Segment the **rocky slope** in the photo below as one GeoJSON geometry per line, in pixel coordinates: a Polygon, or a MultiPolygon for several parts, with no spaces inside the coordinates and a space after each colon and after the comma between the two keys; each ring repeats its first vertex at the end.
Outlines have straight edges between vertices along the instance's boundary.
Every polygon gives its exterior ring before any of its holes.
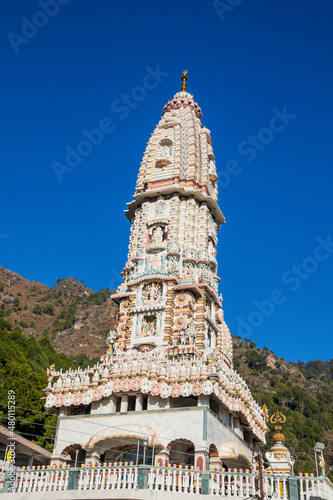
{"type": "Polygon", "coordinates": [[[67,355],[75,355],[83,353],[91,357],[97,356],[106,350],[106,336],[109,330],[114,327],[116,310],[114,304],[109,297],[111,292],[106,289],[96,293],[75,278],[59,279],[54,287],[50,288],[41,283],[30,281],[16,273],[7,270],[0,266],[0,317],[7,319],[15,326],[19,327],[24,335],[39,339],[45,336],[49,337],[53,345],[58,352],[63,352],[67,355]]]}

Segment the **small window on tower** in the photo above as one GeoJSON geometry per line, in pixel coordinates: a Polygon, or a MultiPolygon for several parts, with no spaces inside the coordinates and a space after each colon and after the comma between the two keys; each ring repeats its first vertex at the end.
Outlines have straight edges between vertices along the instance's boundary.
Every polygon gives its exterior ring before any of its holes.
{"type": "Polygon", "coordinates": [[[158,155],[159,157],[168,158],[171,156],[172,152],[172,141],[169,139],[164,139],[160,141],[158,149],[158,155]]]}

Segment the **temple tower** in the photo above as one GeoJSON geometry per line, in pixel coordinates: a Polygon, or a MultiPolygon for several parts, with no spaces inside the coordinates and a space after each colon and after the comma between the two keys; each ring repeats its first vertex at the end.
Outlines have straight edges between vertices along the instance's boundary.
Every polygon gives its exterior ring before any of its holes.
{"type": "Polygon", "coordinates": [[[53,456],[54,463],[65,463],[66,457],[79,456],[78,461],[92,464],[112,462],[155,463],[159,465],[175,464],[203,469],[227,467],[251,468],[253,444],[265,442],[266,423],[263,411],[254,400],[246,383],[232,368],[232,338],[224,319],[221,296],[218,292],[219,281],[216,257],[217,232],[225,221],[217,202],[217,176],[210,131],[201,124],[201,109],[186,89],[186,76],[184,72],[182,89],[164,107],[162,116],[148,142],[139,171],[134,198],[128,205],[126,214],[131,223],[131,230],[128,257],[123,273],[123,281],[112,298],[118,305],[117,328],[108,335],[108,349],[96,366],[83,370],[79,369],[65,373],[52,371],[47,391],[46,408],[59,409],[60,418],[53,456]]]}
{"type": "Polygon", "coordinates": [[[232,345],[230,333],[224,321],[222,309],[222,297],[218,295],[218,282],[216,254],[217,232],[225,221],[217,202],[217,175],[210,131],[201,124],[201,110],[184,86],[164,108],[162,117],[151,136],[144,154],[137,181],[134,199],[128,206],[126,213],[132,225],[127,263],[123,271],[123,283],[113,297],[119,304],[119,319],[117,331],[117,345],[120,349],[137,348],[141,350],[161,346],[190,344],[207,353],[217,348],[222,355],[224,363],[230,368],[232,364],[232,345]]]}

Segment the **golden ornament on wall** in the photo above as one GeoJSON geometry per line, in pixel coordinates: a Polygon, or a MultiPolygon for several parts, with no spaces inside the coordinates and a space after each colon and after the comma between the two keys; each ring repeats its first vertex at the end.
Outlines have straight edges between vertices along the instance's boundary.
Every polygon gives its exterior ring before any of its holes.
{"type": "Polygon", "coordinates": [[[186,294],[178,294],[176,297],[176,303],[179,305],[184,305],[188,300],[188,298],[186,294]]]}
{"type": "Polygon", "coordinates": [[[181,329],[182,328],[186,325],[186,320],[185,316],[179,316],[175,319],[175,323],[176,327],[181,329]]]}
{"type": "Polygon", "coordinates": [[[130,303],[127,301],[123,301],[122,303],[121,301],[120,308],[121,310],[125,312],[129,310],[130,306],[130,303]]]}

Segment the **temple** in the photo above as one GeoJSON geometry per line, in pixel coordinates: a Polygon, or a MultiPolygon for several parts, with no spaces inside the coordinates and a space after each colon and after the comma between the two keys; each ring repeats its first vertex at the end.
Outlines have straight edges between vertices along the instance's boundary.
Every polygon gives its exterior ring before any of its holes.
{"type": "Polygon", "coordinates": [[[93,368],[64,373],[52,371],[47,391],[46,408],[58,408],[60,417],[53,455],[54,464],[73,463],[143,462],[143,450],[146,463],[161,465],[174,464],[207,470],[210,466],[251,468],[253,444],[265,442],[266,423],[263,411],[254,400],[245,382],[233,368],[231,335],[224,319],[221,296],[218,290],[219,281],[216,256],[217,233],[225,220],[217,202],[218,194],[216,166],[210,131],[201,123],[202,110],[186,90],[186,75],[184,71],[182,89],[164,107],[162,116],[148,142],[140,167],[133,201],[128,204],[126,215],[131,224],[128,258],[122,274],[123,282],[112,297],[118,306],[117,328],[109,333],[107,351],[93,368]]]}
{"type": "Polygon", "coordinates": [[[187,75],[184,71],[181,90],[164,107],[162,116],[147,145],[139,171],[134,197],[126,211],[131,227],[128,257],[123,272],[123,282],[111,297],[118,307],[116,329],[109,332],[106,351],[95,366],[65,372],[50,369],[45,408],[59,415],[51,464],[19,467],[8,471],[0,486],[4,500],[39,499],[107,499],[164,500],[172,495],[177,500],[185,495],[216,495],[227,500],[257,498],[264,500],[310,500],[314,498],[333,500],[333,486],[326,478],[307,474],[293,477],[293,460],[283,442],[281,427],[284,417],[277,412],[270,419],[276,423],[275,446],[265,455],[270,467],[264,471],[259,447],[265,443],[268,415],[266,406],[260,407],[254,400],[246,383],[233,368],[233,352],[231,335],[224,319],[216,258],[217,233],[225,220],[217,202],[217,175],[210,131],[201,124],[201,109],[186,88],[187,75]]]}

